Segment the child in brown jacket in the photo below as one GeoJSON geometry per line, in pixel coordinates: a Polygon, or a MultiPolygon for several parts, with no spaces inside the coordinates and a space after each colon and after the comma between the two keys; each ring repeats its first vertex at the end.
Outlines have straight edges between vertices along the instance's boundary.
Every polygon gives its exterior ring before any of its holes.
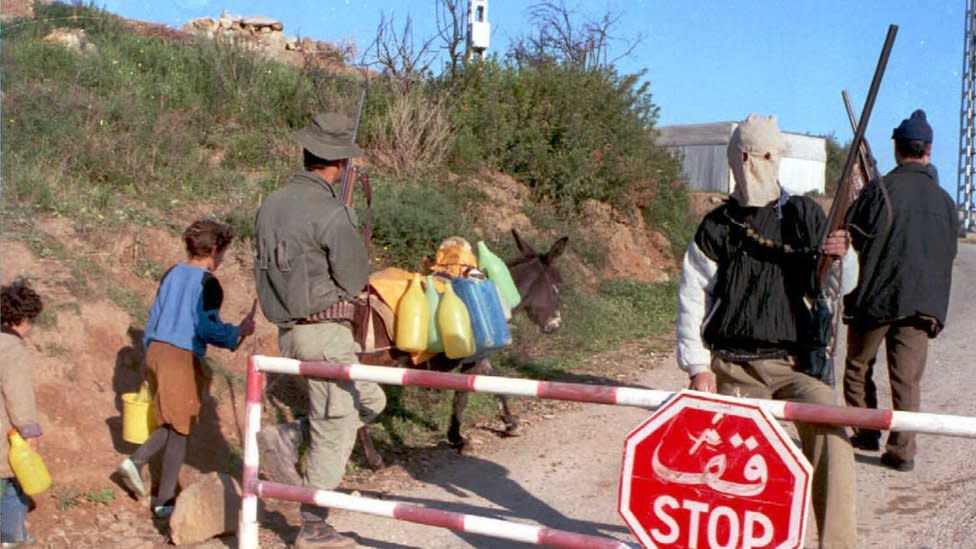
{"type": "Polygon", "coordinates": [[[43,309],[43,303],[39,295],[25,282],[19,280],[0,289],[0,436],[0,514],[0,542],[3,547],[16,547],[32,543],[35,539],[26,531],[25,520],[29,507],[29,500],[22,490],[9,464],[9,453],[10,447],[7,433],[14,428],[34,449],[42,432],[37,416],[30,364],[23,340],[31,330],[37,317],[43,309]]]}

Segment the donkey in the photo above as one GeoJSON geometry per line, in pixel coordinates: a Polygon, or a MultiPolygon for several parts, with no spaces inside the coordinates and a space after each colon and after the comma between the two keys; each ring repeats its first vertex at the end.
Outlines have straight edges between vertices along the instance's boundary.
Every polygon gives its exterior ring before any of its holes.
{"type": "MultiPolygon", "coordinates": [[[[512,234],[520,256],[506,263],[522,298],[518,306],[512,310],[513,314],[524,311],[531,321],[546,335],[559,329],[561,325],[559,289],[562,283],[562,277],[553,262],[564,252],[569,237],[561,237],[544,253],[539,253],[522,239],[514,228],[512,234]]],[[[415,366],[409,361],[407,356],[393,349],[393,353],[399,365],[445,372],[457,369],[463,374],[492,375],[495,371],[489,359],[485,358],[472,362],[466,362],[462,359],[449,359],[443,354],[438,354],[426,362],[415,366]]],[[[447,437],[450,444],[462,453],[470,449],[468,440],[460,433],[464,413],[470,393],[463,391],[455,391],[453,396],[452,411],[447,437]]],[[[362,427],[357,434],[366,462],[376,470],[383,466],[382,458],[375,449],[366,427],[362,427]]],[[[518,420],[510,412],[507,396],[497,395],[500,411],[500,417],[505,427],[503,432],[504,436],[518,436],[518,420]]]]}
{"type": "MultiPolygon", "coordinates": [[[[569,237],[561,237],[544,253],[539,253],[523,240],[513,228],[512,234],[520,256],[506,263],[522,299],[512,313],[524,312],[543,334],[557,331],[561,325],[559,290],[563,280],[554,262],[564,252],[569,237]]],[[[264,429],[259,435],[258,439],[262,454],[261,459],[268,467],[268,471],[275,480],[292,484],[300,483],[294,468],[297,457],[297,447],[306,435],[307,422],[293,422],[279,425],[277,429],[264,429]]],[[[436,355],[425,363],[413,365],[407,354],[393,348],[385,352],[359,355],[363,364],[392,365],[419,368],[445,372],[457,369],[464,374],[492,375],[495,370],[488,358],[466,363],[463,359],[449,359],[443,354],[436,355]]],[[[468,441],[461,433],[461,425],[468,398],[468,392],[456,391],[453,397],[452,414],[447,435],[449,443],[463,453],[470,448],[468,441]]],[[[384,466],[383,459],[375,449],[367,428],[363,426],[356,435],[362,447],[365,460],[372,469],[379,469],[384,466]]],[[[518,436],[518,421],[510,412],[506,395],[497,395],[505,436],[518,436]]]]}

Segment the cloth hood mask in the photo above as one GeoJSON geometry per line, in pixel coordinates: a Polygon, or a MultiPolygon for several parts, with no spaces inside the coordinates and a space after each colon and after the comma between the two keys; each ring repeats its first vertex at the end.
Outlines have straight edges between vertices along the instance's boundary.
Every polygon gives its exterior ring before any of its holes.
{"type": "Polygon", "coordinates": [[[760,207],[778,199],[781,193],[778,177],[781,158],[788,150],[785,140],[777,125],[775,116],[760,116],[751,113],[748,118],[739,124],[733,132],[727,150],[728,161],[735,180],[735,188],[731,196],[743,207],[760,207]],[[743,153],[747,153],[747,158],[743,162],[743,153]]]}

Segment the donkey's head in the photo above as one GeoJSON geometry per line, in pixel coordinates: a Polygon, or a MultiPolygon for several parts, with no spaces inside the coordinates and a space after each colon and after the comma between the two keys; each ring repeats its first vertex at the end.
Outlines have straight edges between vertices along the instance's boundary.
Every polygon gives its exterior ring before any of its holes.
{"type": "Polygon", "coordinates": [[[556,241],[546,253],[538,253],[521,239],[513,228],[512,233],[521,255],[508,263],[511,274],[522,298],[521,302],[512,312],[524,310],[531,320],[546,334],[559,329],[561,325],[559,289],[562,282],[561,274],[552,263],[564,252],[569,237],[563,237],[556,241]]]}

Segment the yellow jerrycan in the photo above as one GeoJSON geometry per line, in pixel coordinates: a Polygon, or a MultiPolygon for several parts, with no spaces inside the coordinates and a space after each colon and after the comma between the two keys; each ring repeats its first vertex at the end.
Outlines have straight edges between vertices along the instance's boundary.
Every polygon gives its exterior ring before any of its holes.
{"type": "Polygon", "coordinates": [[[123,405],[122,420],[123,418],[122,436],[123,440],[135,444],[142,444],[156,427],[156,416],[148,383],[143,383],[138,393],[126,393],[122,395],[123,405]]]}
{"type": "Polygon", "coordinates": [[[36,495],[51,487],[51,478],[42,457],[28,445],[16,429],[11,429],[8,435],[10,443],[9,461],[17,480],[26,495],[36,495]]]}
{"type": "Polygon", "coordinates": [[[446,284],[445,291],[441,297],[437,313],[441,339],[446,356],[453,359],[462,358],[475,354],[476,347],[470,315],[462,300],[455,293],[451,284],[446,284]]]}
{"type": "Polygon", "coordinates": [[[421,287],[421,279],[419,275],[414,275],[405,294],[401,297],[396,311],[395,344],[398,349],[412,353],[422,352],[427,348],[428,338],[427,332],[429,320],[429,310],[427,297],[421,287]]]}

